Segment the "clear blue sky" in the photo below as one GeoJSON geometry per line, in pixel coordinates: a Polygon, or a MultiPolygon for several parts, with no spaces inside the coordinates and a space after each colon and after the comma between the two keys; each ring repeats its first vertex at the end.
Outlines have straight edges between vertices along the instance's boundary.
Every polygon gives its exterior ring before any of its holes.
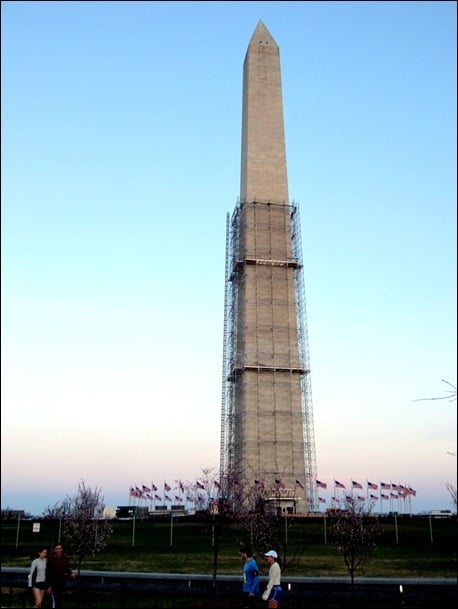
{"type": "Polygon", "coordinates": [[[2,2],[2,506],[38,513],[76,491],[80,480],[101,488],[107,505],[125,504],[130,485],[196,480],[203,469],[219,467],[226,213],[233,210],[239,195],[243,58],[257,23],[261,18],[280,47],[290,197],[300,205],[311,366],[318,478],[332,485],[333,480],[407,483],[417,491],[412,510],[452,507],[445,484],[456,482],[456,422],[456,401],[416,399],[447,396],[447,381],[456,386],[456,220],[457,4],[452,2],[2,2]]]}

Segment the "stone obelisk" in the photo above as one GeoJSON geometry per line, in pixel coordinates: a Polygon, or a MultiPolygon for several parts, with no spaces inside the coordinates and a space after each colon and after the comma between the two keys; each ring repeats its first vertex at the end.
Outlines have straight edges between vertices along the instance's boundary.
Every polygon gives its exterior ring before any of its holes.
{"type": "Polygon", "coordinates": [[[279,47],[260,20],[249,43],[244,63],[240,199],[227,227],[225,326],[221,459],[223,473],[229,474],[246,488],[253,485],[263,494],[263,498],[273,502],[277,511],[310,511],[314,506],[316,497],[314,491],[315,457],[305,316],[300,292],[302,267],[297,207],[289,203],[279,47]]]}

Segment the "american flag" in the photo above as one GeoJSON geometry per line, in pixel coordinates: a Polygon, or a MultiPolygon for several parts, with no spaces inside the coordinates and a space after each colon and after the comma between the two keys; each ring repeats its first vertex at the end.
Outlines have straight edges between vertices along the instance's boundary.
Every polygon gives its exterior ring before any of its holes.
{"type": "Polygon", "coordinates": [[[285,484],[280,480],[282,479],[275,479],[275,483],[278,488],[285,488],[285,484]]]}
{"type": "Polygon", "coordinates": [[[149,493],[151,490],[148,486],[144,485],[142,485],[142,491],[145,493],[149,493]]]}
{"type": "Polygon", "coordinates": [[[391,488],[391,484],[386,483],[382,482],[380,484],[381,489],[384,490],[390,490],[391,488]]]}
{"type": "Polygon", "coordinates": [[[321,480],[316,480],[316,486],[320,488],[326,489],[327,488],[327,484],[323,482],[319,481],[321,480]]]}
{"type": "Polygon", "coordinates": [[[196,486],[200,489],[205,490],[205,486],[201,483],[202,482],[196,481],[196,486]]]}
{"type": "Polygon", "coordinates": [[[255,488],[262,489],[264,488],[264,485],[262,481],[258,480],[254,480],[254,484],[255,488]]]}
{"type": "Polygon", "coordinates": [[[381,499],[384,500],[388,500],[389,498],[389,496],[385,494],[381,493],[381,499]]]}
{"type": "Polygon", "coordinates": [[[156,493],[154,497],[155,499],[156,500],[162,501],[162,498],[157,494],[156,493]]]}
{"type": "Polygon", "coordinates": [[[319,502],[322,503],[326,503],[326,500],[323,498],[319,497],[319,502]]]}
{"type": "Polygon", "coordinates": [[[376,495],[370,494],[370,499],[373,500],[378,500],[378,497],[376,495]]]}
{"type": "Polygon", "coordinates": [[[334,485],[337,489],[338,488],[344,489],[345,487],[346,486],[341,483],[338,481],[336,480],[334,481],[334,485]]]}
{"type": "Polygon", "coordinates": [[[167,492],[171,491],[171,487],[166,483],[168,482],[164,482],[164,490],[167,492]]]}
{"type": "Polygon", "coordinates": [[[304,485],[298,480],[296,478],[296,486],[301,487],[299,488],[304,489],[304,485]]]}
{"type": "Polygon", "coordinates": [[[378,485],[370,482],[368,480],[367,485],[368,489],[375,490],[379,489],[378,488],[378,485]]]}
{"type": "Polygon", "coordinates": [[[171,498],[167,495],[165,495],[164,498],[166,501],[171,501],[171,498]]]}
{"type": "Polygon", "coordinates": [[[159,489],[153,484],[152,485],[151,490],[155,492],[156,491],[159,489]]]}
{"type": "Polygon", "coordinates": [[[362,489],[362,485],[361,484],[357,482],[352,480],[352,488],[358,489],[362,489]]]}

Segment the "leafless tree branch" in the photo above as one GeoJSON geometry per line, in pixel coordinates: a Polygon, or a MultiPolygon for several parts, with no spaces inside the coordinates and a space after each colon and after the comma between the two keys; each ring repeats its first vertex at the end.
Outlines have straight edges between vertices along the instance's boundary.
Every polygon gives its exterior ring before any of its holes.
{"type": "Polygon", "coordinates": [[[428,401],[443,400],[447,399],[450,403],[456,401],[457,395],[457,388],[451,383],[444,379],[440,379],[445,383],[450,386],[451,389],[447,389],[448,395],[431,397],[429,398],[421,398],[413,400],[414,402],[423,401],[428,401]]]}

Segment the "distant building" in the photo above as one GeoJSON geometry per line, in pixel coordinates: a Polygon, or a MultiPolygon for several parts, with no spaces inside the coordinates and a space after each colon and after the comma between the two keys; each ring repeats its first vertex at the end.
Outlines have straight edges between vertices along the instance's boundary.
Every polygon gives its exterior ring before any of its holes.
{"type": "Polygon", "coordinates": [[[144,507],[136,506],[116,506],[115,517],[119,519],[132,519],[130,518],[147,519],[148,517],[148,508],[144,507]]]}
{"type": "Polygon", "coordinates": [[[449,509],[434,509],[429,512],[429,516],[433,518],[450,518],[454,515],[452,511],[449,509]]]}
{"type": "Polygon", "coordinates": [[[104,509],[103,513],[103,517],[108,520],[113,519],[116,517],[116,509],[118,508],[111,506],[106,506],[104,509]]]}
{"type": "Polygon", "coordinates": [[[25,510],[20,510],[10,509],[6,508],[8,509],[2,509],[1,514],[2,521],[3,520],[16,520],[25,518],[26,515],[25,510]]]}

